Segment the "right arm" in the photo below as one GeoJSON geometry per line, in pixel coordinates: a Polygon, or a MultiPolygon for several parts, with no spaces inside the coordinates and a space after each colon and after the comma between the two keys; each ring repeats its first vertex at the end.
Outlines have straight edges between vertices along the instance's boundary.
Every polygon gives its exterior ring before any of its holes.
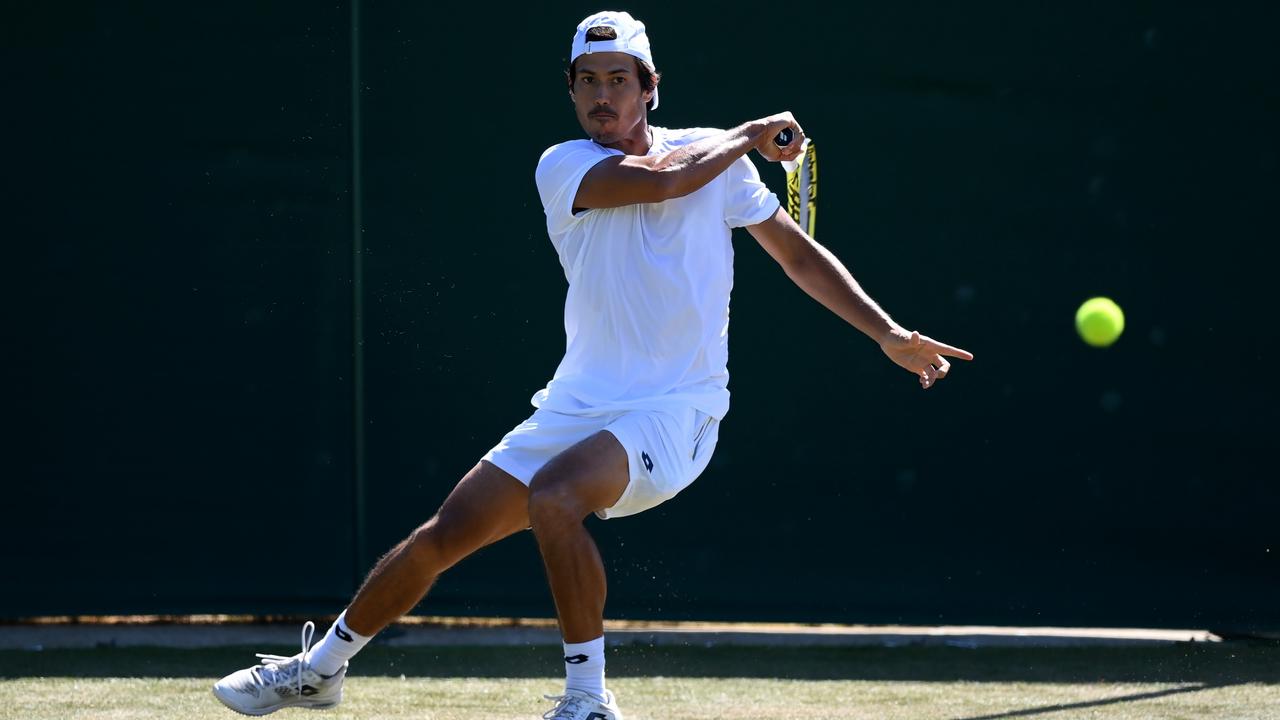
{"type": "Polygon", "coordinates": [[[644,203],[654,203],[687,195],[701,188],[726,170],[738,159],[754,148],[758,148],[763,156],[772,161],[797,159],[802,151],[804,135],[789,112],[745,123],[734,128],[699,140],[671,151],[652,156],[612,156],[594,165],[582,179],[573,202],[573,209],[611,208],[644,203]],[[772,142],[777,133],[789,126],[797,135],[786,148],[777,148],[772,142]]]}

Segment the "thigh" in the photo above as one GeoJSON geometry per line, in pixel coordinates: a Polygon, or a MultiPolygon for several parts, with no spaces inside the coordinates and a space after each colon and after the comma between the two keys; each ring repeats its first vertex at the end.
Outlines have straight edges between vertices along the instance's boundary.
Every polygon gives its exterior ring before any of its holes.
{"type": "Polygon", "coordinates": [[[476,550],[529,527],[528,512],[528,488],[513,476],[489,462],[482,460],[463,477],[450,493],[436,514],[422,529],[429,532],[447,564],[452,565],[476,550]]]}
{"type": "Polygon", "coordinates": [[[626,489],[629,481],[629,467],[627,453],[615,436],[606,431],[598,431],[551,458],[535,475],[530,486],[531,492],[541,499],[551,499],[563,508],[570,509],[582,516],[613,506],[626,489]]]}

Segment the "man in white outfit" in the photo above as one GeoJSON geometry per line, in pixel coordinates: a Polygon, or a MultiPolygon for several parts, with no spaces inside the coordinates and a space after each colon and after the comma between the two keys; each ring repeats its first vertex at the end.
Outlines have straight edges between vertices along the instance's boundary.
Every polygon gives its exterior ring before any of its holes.
{"type": "Polygon", "coordinates": [[[928,388],[947,375],[950,357],[972,360],[971,354],[899,327],[858,285],[838,259],[799,229],[763,183],[747,154],[754,148],[768,161],[796,160],[804,148],[804,132],[788,112],[729,128],[672,130],[648,125],[648,111],[658,106],[658,78],[644,25],[623,12],[602,12],[583,20],[574,35],[568,73],[569,92],[580,124],[589,137],[552,146],[542,155],[535,173],[550,238],[569,282],[565,308],[566,353],[549,384],[531,399],[537,411],[508,434],[464,476],[434,516],[379,561],[351,603],[316,646],[308,649],[311,623],[304,629],[303,652],[290,658],[266,656],[262,664],[227,676],[213,687],[217,698],[238,712],[259,716],[287,706],[330,707],[339,703],[348,661],[370,638],[418,604],[439,574],[478,549],[529,527],[535,533],[557,609],[564,646],[566,686],[544,718],[559,720],[622,720],[614,695],[605,688],[603,620],[606,586],[602,560],[582,521],[592,512],[606,519],[640,513],[678,494],[706,468],[717,441],[718,423],[728,411],[727,335],[732,271],[731,229],[744,226],[800,288],[879,344],[884,353],[928,388]],[[783,148],[772,141],[785,128],[796,137],[783,148]]]}

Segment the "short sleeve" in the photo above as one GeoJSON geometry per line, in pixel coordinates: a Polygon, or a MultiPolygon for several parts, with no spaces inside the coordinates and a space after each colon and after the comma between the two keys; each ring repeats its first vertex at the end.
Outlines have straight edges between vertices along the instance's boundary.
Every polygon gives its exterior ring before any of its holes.
{"type": "Polygon", "coordinates": [[[727,183],[724,216],[725,223],[732,228],[743,227],[757,224],[771,218],[780,206],[778,198],[761,180],[757,169],[749,157],[743,156],[733,163],[726,172],[727,183]]]}
{"type": "Polygon", "coordinates": [[[616,152],[596,145],[588,141],[571,141],[554,146],[545,151],[539,161],[535,174],[536,183],[547,220],[548,232],[558,235],[568,229],[577,219],[574,215],[572,204],[582,179],[593,166],[616,152]]]}

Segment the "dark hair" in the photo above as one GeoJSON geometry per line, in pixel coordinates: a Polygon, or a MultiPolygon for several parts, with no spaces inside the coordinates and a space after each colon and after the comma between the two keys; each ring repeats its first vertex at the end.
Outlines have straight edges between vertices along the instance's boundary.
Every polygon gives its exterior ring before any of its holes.
{"type": "MultiPolygon", "coordinates": [[[[633,57],[637,66],[637,74],[642,90],[646,92],[653,91],[657,86],[661,78],[661,74],[641,59],[633,57]]],[[[568,86],[571,91],[576,77],[576,60],[567,66],[565,70],[565,76],[568,86]]],[[[652,99],[647,106],[652,110],[652,99]]]]}

